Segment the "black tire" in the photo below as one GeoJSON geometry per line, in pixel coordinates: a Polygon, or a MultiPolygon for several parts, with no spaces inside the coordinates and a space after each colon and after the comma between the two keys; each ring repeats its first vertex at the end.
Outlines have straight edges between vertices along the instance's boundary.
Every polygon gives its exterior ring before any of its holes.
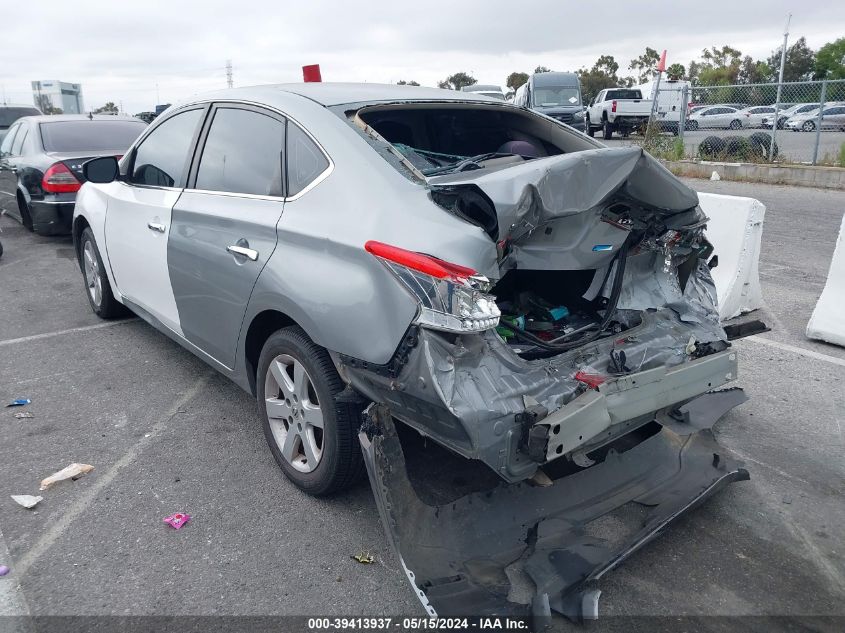
{"type": "MultiPolygon", "coordinates": [[[[754,151],[764,160],[768,160],[769,153],[769,149],[772,143],[772,135],[764,132],[757,132],[748,137],[748,139],[754,151]]],[[[775,141],[772,151],[772,157],[775,158],[778,154],[778,146],[775,141]]]]}
{"type": "Polygon", "coordinates": [[[274,458],[287,478],[304,492],[316,496],[324,496],[339,492],[352,486],[364,474],[364,465],[357,434],[361,424],[362,406],[358,404],[340,401],[337,397],[345,388],[326,350],[314,343],[299,326],[291,326],[277,331],[267,339],[260,355],[256,379],[256,396],[264,434],[274,458]],[[284,457],[267,414],[266,391],[271,362],[283,355],[292,358],[303,366],[317,399],[322,414],[321,455],[315,468],[310,472],[302,472],[284,457]]]}
{"type": "Polygon", "coordinates": [[[1,243],[0,241],[0,257],[2,257],[3,251],[2,241],[1,243]]]}
{"type": "Polygon", "coordinates": [[[699,127],[698,121],[694,120],[685,123],[685,126],[687,130],[692,131],[696,131],[700,128],[699,127]]]}
{"type": "Polygon", "coordinates": [[[608,140],[612,138],[613,130],[607,119],[603,119],[602,132],[603,139],[608,140]]]}
{"type": "Polygon", "coordinates": [[[28,231],[33,232],[33,224],[28,204],[21,194],[19,192],[17,196],[17,201],[22,224],[28,231]]]}
{"type": "Polygon", "coordinates": [[[585,132],[588,136],[592,138],[595,135],[595,131],[590,122],[589,118],[588,117],[585,121],[585,132]]]}
{"type": "Polygon", "coordinates": [[[729,136],[724,138],[725,144],[725,153],[727,158],[736,159],[743,161],[749,160],[754,152],[752,145],[748,138],[740,136],[729,136]]]}
{"type": "Polygon", "coordinates": [[[703,139],[698,148],[698,154],[701,159],[713,159],[722,155],[725,150],[726,145],[725,140],[720,137],[713,135],[703,139]]]}
{"type": "Polygon", "coordinates": [[[729,125],[729,129],[733,130],[737,130],[742,128],[742,124],[740,120],[736,119],[735,119],[731,121],[729,125]]]}
{"type": "Polygon", "coordinates": [[[802,131],[809,132],[811,132],[815,130],[816,126],[815,122],[810,120],[806,121],[805,121],[801,127],[802,131]]]}
{"type": "Polygon", "coordinates": [[[81,235],[79,245],[79,260],[83,275],[86,295],[92,309],[100,318],[109,319],[125,315],[128,310],[115,299],[92,231],[88,226],[81,235]],[[96,266],[89,268],[86,264],[86,254],[91,254],[96,261],[96,266]],[[94,292],[96,287],[92,283],[96,284],[95,277],[99,279],[99,293],[94,292]],[[90,251],[86,253],[87,245],[90,245],[90,251]],[[96,300],[99,295],[99,304],[96,300]]]}

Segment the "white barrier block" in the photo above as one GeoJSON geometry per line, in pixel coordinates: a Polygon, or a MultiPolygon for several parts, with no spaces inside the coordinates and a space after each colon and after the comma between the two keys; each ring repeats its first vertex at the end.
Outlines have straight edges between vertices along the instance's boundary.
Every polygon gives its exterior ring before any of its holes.
{"type": "Polygon", "coordinates": [[[845,347],[845,216],[843,216],[839,234],[825,285],[809,321],[807,326],[806,335],[810,338],[819,339],[845,347]]]}
{"type": "Polygon", "coordinates": [[[752,198],[706,193],[698,193],[700,207],[709,218],[706,235],[714,247],[714,254],[718,256],[718,265],[712,271],[717,293],[720,320],[724,321],[761,307],[763,303],[758,268],[765,207],[760,201],[752,198]]]}

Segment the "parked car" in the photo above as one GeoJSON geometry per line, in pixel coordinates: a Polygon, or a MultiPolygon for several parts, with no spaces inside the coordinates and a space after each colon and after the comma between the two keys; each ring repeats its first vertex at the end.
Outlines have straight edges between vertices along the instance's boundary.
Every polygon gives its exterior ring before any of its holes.
{"type": "Polygon", "coordinates": [[[513,104],[531,109],[558,120],[580,131],[584,131],[585,112],[582,100],[580,81],[577,74],[566,72],[545,72],[530,75],[528,81],[516,90],[513,100],[513,104]]]}
{"type": "Polygon", "coordinates": [[[17,219],[28,229],[41,234],[65,234],[70,233],[75,198],[84,180],[82,164],[88,158],[105,155],[122,155],[147,125],[143,122],[134,118],[103,115],[58,115],[24,117],[14,123],[0,145],[0,205],[7,214],[17,219]]]}
{"type": "MultiPolygon", "coordinates": [[[[783,129],[787,120],[796,115],[818,110],[820,103],[804,103],[793,105],[778,111],[778,129],[783,129]]],[[[761,122],[761,127],[771,129],[772,125],[773,115],[765,115],[761,122]]]]}
{"type": "Polygon", "coordinates": [[[462,87],[462,91],[494,98],[503,101],[507,100],[500,86],[494,85],[473,84],[473,85],[462,87]]]}
{"type": "MultiPolygon", "coordinates": [[[[821,130],[834,130],[845,131],[845,105],[835,104],[825,106],[821,113],[821,130]]],[[[817,109],[793,116],[788,119],[785,124],[787,130],[808,132],[815,131],[817,127],[819,115],[819,110],[817,109]]]]}
{"type": "Polygon", "coordinates": [[[43,114],[36,106],[24,105],[0,104],[0,143],[1,143],[11,125],[20,118],[27,116],[35,116],[43,114]]]}
{"type": "Polygon", "coordinates": [[[729,106],[711,106],[700,110],[689,115],[687,127],[691,130],[719,128],[736,130],[742,128],[742,117],[737,109],[729,106]]]}
{"type": "Polygon", "coordinates": [[[645,125],[650,117],[653,102],[643,98],[640,89],[617,88],[603,90],[599,92],[595,99],[590,103],[587,109],[585,126],[587,135],[592,137],[597,129],[602,129],[604,139],[610,139],[615,131],[626,137],[633,131],[645,125]]]}
{"type": "Polygon", "coordinates": [[[736,378],[737,355],[718,319],[705,223],[696,194],[639,147],[608,147],[532,111],[466,93],[392,85],[310,83],[229,90],[195,97],[161,115],[119,160],[107,156],[86,162],[72,229],[88,300],[96,315],[109,319],[127,307],[255,396],[270,451],[287,477],[307,493],[324,494],[344,489],[367,468],[378,506],[417,594],[431,614],[511,612],[505,568],[520,563],[539,586],[533,605],[554,585],[553,610],[583,604],[584,580],[613,567],[689,508],[747,473],[718,446],[709,427],[744,398],[740,389],[712,392],[736,378]],[[581,555],[593,522],[627,510],[634,500],[649,507],[627,539],[615,533],[613,543],[590,536],[588,556],[581,555]],[[412,459],[421,448],[420,435],[441,451],[437,459],[412,459]],[[555,479],[552,487],[526,483],[555,479]]]}
{"type": "Polygon", "coordinates": [[[755,106],[739,110],[738,114],[743,127],[750,128],[758,128],[762,127],[762,121],[766,115],[772,116],[774,114],[775,110],[774,106],[755,106]]]}

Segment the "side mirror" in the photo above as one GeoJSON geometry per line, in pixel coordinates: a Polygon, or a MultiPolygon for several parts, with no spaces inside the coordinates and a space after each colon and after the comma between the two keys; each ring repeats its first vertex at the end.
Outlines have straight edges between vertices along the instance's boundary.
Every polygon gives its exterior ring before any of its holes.
{"type": "Polygon", "coordinates": [[[82,165],[83,174],[86,180],[95,183],[110,183],[117,179],[119,172],[118,162],[116,158],[112,156],[93,158],[82,165]]]}

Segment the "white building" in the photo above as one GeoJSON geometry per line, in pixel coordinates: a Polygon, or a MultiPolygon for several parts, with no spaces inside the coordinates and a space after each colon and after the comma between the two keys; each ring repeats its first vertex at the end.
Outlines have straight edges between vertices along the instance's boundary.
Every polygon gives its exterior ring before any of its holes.
{"type": "Polygon", "coordinates": [[[50,113],[79,114],[84,113],[84,106],[81,85],[53,80],[31,81],[34,104],[46,114],[50,113]]]}

